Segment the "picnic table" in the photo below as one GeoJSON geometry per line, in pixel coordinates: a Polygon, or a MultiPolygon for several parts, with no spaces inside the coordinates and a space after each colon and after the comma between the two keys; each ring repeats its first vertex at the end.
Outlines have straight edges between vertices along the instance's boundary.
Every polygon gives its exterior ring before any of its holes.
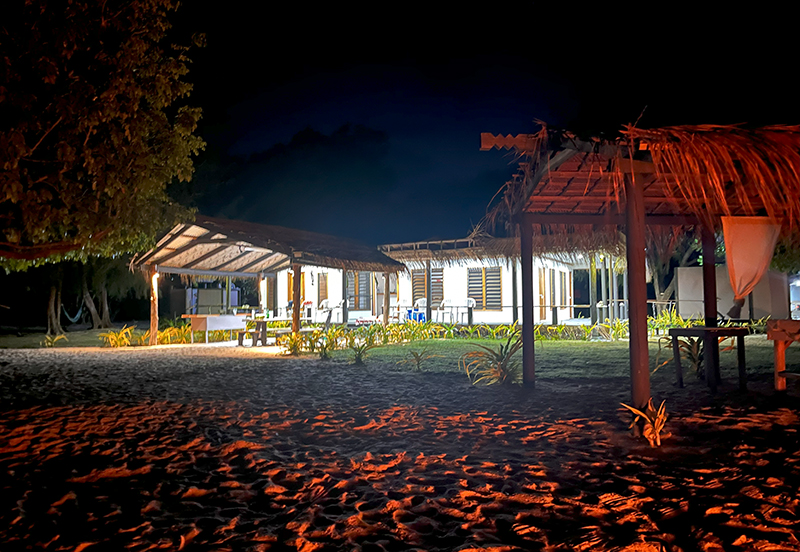
{"type": "MultiPolygon", "coordinates": [[[[269,328],[269,322],[284,321],[291,321],[291,318],[280,318],[258,319],[247,318],[245,322],[253,322],[255,326],[254,330],[243,329],[239,331],[238,338],[238,345],[244,346],[244,336],[249,333],[252,334],[252,345],[255,347],[260,339],[262,346],[266,346],[268,337],[273,334],[276,339],[280,336],[291,332],[291,328],[269,328]]],[[[305,333],[313,330],[314,328],[300,328],[300,333],[305,333]]],[[[308,318],[301,318],[301,321],[305,320],[308,321],[308,318]]]]}
{"type": "Polygon", "coordinates": [[[774,341],[774,382],[776,391],[786,391],[786,378],[796,379],[800,379],[800,373],[787,372],[785,362],[785,352],[789,345],[796,341],[800,341],[800,320],[790,320],[778,319],[778,320],[767,320],[767,339],[774,341]]]}
{"type": "Polygon", "coordinates": [[[704,343],[716,345],[712,347],[706,346],[705,351],[705,376],[707,384],[712,391],[716,391],[717,384],[721,382],[719,371],[719,357],[717,345],[720,337],[737,337],[737,348],[739,379],[739,389],[746,392],[747,384],[745,365],[745,356],[744,337],[749,334],[749,329],[741,327],[718,327],[696,326],[686,328],[670,328],[668,332],[671,338],[677,375],[677,381],[680,388],[684,387],[678,337],[698,337],[703,339],[704,343]]]}

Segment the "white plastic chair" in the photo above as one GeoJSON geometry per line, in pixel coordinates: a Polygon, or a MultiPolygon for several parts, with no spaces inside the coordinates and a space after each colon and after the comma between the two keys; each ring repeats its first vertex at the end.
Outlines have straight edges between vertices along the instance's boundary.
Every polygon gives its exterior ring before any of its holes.
{"type": "Polygon", "coordinates": [[[450,324],[452,324],[454,319],[453,314],[453,305],[451,299],[445,299],[441,301],[437,314],[437,320],[444,323],[446,318],[448,319],[450,324]]]}

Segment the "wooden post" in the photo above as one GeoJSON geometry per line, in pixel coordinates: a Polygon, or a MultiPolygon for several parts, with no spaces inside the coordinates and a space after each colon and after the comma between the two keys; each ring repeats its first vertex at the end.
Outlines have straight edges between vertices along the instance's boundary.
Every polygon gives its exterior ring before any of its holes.
{"type": "Polygon", "coordinates": [[[786,391],[786,378],[782,376],[786,369],[785,362],[785,351],[791,342],[779,339],[774,339],[774,357],[775,361],[774,370],[774,383],[776,391],[786,391]]]}
{"type": "Polygon", "coordinates": [[[346,269],[342,269],[342,326],[347,326],[349,314],[348,309],[348,297],[347,293],[348,289],[347,282],[348,277],[348,273],[346,269]]]}
{"type": "Polygon", "coordinates": [[[263,274],[259,273],[257,277],[257,294],[258,308],[265,310],[264,302],[264,295],[262,291],[263,274]]]}
{"type": "Polygon", "coordinates": [[[618,319],[619,315],[617,297],[616,275],[614,269],[614,257],[609,254],[609,282],[610,316],[612,320],[618,319]]]}
{"type": "Polygon", "coordinates": [[[626,215],[626,247],[629,276],[629,289],[630,307],[629,316],[631,389],[633,406],[640,409],[646,406],[650,397],[649,356],[647,334],[647,307],[645,213],[642,184],[637,184],[635,174],[625,175],[626,215]]]}
{"type": "Polygon", "coordinates": [[[384,326],[389,325],[390,295],[390,275],[387,271],[383,274],[384,282],[383,309],[383,322],[384,326]]]}
{"type": "Polygon", "coordinates": [[[430,322],[432,313],[432,287],[431,264],[430,260],[427,260],[425,268],[425,293],[426,299],[425,320],[430,322]]]}
{"type": "MultiPolygon", "coordinates": [[[[708,228],[704,224],[701,228],[701,236],[703,259],[703,292],[705,327],[717,327],[717,301],[715,255],[716,243],[713,229],[708,228]]],[[[715,392],[719,379],[719,349],[716,335],[706,334],[704,341],[704,355],[706,383],[715,392]]]]}
{"type": "Polygon", "coordinates": [[[520,241],[520,253],[522,277],[522,321],[523,385],[531,388],[535,388],[534,317],[533,279],[532,252],[532,224],[527,215],[523,214],[519,225],[520,241]]]}
{"type": "Polygon", "coordinates": [[[148,271],[148,278],[150,285],[150,290],[151,294],[150,299],[150,326],[149,345],[158,345],[158,328],[159,324],[158,307],[158,282],[159,274],[155,265],[150,265],[148,271]]]}
{"type": "Polygon", "coordinates": [[[594,326],[598,321],[597,300],[597,276],[596,255],[592,254],[590,258],[589,277],[589,293],[590,315],[591,322],[594,326]]]}
{"type": "Polygon", "coordinates": [[[292,332],[295,333],[299,332],[300,326],[301,298],[301,291],[300,287],[301,281],[301,264],[293,264],[292,267],[293,272],[292,293],[293,306],[292,319],[292,332]]]}
{"type": "Polygon", "coordinates": [[[622,287],[623,293],[622,310],[621,319],[629,318],[629,314],[628,287],[628,271],[627,268],[623,274],[623,280],[622,287]]]}
{"type": "Polygon", "coordinates": [[[512,324],[519,320],[518,313],[518,295],[517,272],[517,264],[515,260],[512,263],[512,324]]]}
{"type": "Polygon", "coordinates": [[[604,256],[602,261],[600,270],[601,282],[601,298],[603,306],[600,315],[602,320],[609,319],[608,302],[608,293],[607,270],[607,256],[604,256]]]}

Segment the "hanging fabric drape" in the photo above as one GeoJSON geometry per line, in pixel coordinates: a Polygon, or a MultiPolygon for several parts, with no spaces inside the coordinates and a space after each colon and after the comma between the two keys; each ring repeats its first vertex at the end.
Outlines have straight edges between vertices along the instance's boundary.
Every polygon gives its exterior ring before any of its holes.
{"type": "Polygon", "coordinates": [[[781,227],[776,221],[767,217],[722,217],[722,222],[728,271],[731,285],[734,293],[734,305],[728,315],[733,318],[738,318],[745,299],[752,291],[765,273],[772,259],[781,227]]]}

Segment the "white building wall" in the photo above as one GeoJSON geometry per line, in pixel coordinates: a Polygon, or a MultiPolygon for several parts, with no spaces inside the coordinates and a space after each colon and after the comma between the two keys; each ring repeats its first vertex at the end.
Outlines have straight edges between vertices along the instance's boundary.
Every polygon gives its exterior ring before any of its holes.
{"type": "MultiPolygon", "coordinates": [[[[774,318],[789,318],[789,288],[787,275],[776,271],[768,270],[753,291],[753,302],[754,312],[750,314],[749,307],[750,301],[746,300],[741,312],[741,318],[759,319],[766,316],[774,318]]],[[[703,300],[702,267],[678,267],[676,271],[677,284],[676,293],[678,313],[685,318],[703,318],[703,300]]],[[[730,282],[727,265],[716,266],[717,306],[717,311],[726,314],[733,304],[734,295],[730,282]]]]}
{"type": "MultiPolygon", "coordinates": [[[[511,265],[504,263],[500,264],[482,263],[478,261],[466,261],[460,265],[450,266],[434,262],[430,265],[434,268],[443,267],[443,298],[450,301],[452,305],[457,307],[458,323],[467,322],[466,309],[468,293],[468,269],[486,266],[499,266],[501,270],[501,286],[502,310],[473,310],[473,324],[511,324],[515,318],[513,311],[513,271],[511,265]]],[[[539,288],[538,268],[555,269],[556,301],[560,299],[560,280],[559,273],[565,273],[568,287],[570,268],[566,265],[556,261],[544,259],[534,259],[534,322],[539,323],[552,323],[552,311],[549,306],[545,309],[545,316],[541,317],[539,301],[539,288]]],[[[399,304],[411,308],[413,294],[410,272],[399,275],[398,298],[399,304]]],[[[522,280],[520,263],[517,261],[518,317],[522,316],[522,280]]],[[[550,273],[546,270],[544,301],[549,305],[550,295],[550,273]]],[[[558,309],[559,322],[571,317],[571,309],[567,307],[558,309]]],[[[432,316],[434,320],[449,322],[449,316],[433,311],[432,316]]],[[[572,291],[567,289],[567,299],[570,304],[573,300],[572,291]]]]}

